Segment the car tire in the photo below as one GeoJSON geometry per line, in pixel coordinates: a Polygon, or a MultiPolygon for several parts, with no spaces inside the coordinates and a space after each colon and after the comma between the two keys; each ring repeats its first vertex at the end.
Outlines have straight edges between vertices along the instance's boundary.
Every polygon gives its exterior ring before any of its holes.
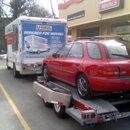
{"type": "Polygon", "coordinates": [[[43,70],[43,76],[45,81],[48,82],[51,80],[50,72],[49,71],[47,65],[44,65],[43,70]]]}
{"type": "Polygon", "coordinates": [[[43,99],[42,98],[44,105],[48,108],[52,108],[53,106],[53,104],[49,103],[43,99]]]}
{"type": "Polygon", "coordinates": [[[54,110],[57,116],[61,118],[62,118],[66,117],[65,108],[65,106],[57,105],[59,104],[54,104],[54,110]]]}
{"type": "Polygon", "coordinates": [[[19,78],[20,76],[19,71],[16,70],[16,67],[14,63],[13,66],[13,72],[14,78],[19,78]]]}
{"type": "Polygon", "coordinates": [[[88,80],[84,74],[82,74],[78,76],[77,83],[77,90],[80,97],[84,99],[91,99],[93,95],[92,92],[91,88],[89,84],[88,80]]]}

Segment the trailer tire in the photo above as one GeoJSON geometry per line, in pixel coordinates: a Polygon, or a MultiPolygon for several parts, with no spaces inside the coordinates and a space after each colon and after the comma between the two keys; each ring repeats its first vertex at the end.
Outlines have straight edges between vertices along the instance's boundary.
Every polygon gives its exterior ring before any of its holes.
{"type": "Polygon", "coordinates": [[[52,108],[53,106],[53,104],[49,103],[43,99],[42,98],[44,105],[48,108],[52,108]]]}
{"type": "Polygon", "coordinates": [[[66,117],[65,108],[65,106],[57,105],[59,104],[54,104],[54,110],[57,116],[61,118],[62,118],[66,117]]]}
{"type": "Polygon", "coordinates": [[[52,79],[50,75],[50,73],[46,64],[45,66],[44,64],[43,69],[43,76],[45,81],[48,82],[52,79]]]}
{"type": "Polygon", "coordinates": [[[77,83],[77,90],[80,97],[84,99],[91,99],[93,95],[92,92],[91,88],[89,84],[89,82],[85,75],[83,74],[82,74],[78,76],[77,83]],[[82,86],[81,87],[81,85],[82,85],[82,86]]]}
{"type": "Polygon", "coordinates": [[[13,70],[14,78],[19,78],[20,76],[19,71],[16,70],[16,67],[14,63],[13,66],[13,70]]]}

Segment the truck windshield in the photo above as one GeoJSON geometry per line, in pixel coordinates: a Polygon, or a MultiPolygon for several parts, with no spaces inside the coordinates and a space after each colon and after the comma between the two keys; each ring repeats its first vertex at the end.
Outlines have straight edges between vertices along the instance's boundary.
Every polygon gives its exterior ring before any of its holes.
{"type": "Polygon", "coordinates": [[[103,45],[105,49],[106,54],[108,59],[130,59],[130,42],[128,42],[121,40],[122,41],[116,40],[110,40],[106,41],[102,41],[103,45]]]}

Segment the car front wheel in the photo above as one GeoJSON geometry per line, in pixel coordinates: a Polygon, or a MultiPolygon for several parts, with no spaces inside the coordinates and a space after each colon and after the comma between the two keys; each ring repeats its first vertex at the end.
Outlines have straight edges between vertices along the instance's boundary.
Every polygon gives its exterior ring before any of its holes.
{"type": "Polygon", "coordinates": [[[92,98],[92,91],[88,81],[85,75],[83,74],[82,74],[78,77],[77,82],[77,90],[80,97],[84,99],[88,99],[92,98]]]}
{"type": "Polygon", "coordinates": [[[51,80],[50,72],[49,71],[47,65],[44,65],[43,70],[43,76],[45,81],[47,82],[51,80]]]}

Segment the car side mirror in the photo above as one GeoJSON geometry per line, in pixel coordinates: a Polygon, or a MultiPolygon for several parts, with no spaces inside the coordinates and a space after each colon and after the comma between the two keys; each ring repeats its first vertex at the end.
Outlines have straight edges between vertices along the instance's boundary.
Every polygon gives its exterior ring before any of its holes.
{"type": "Polygon", "coordinates": [[[52,57],[56,57],[56,53],[54,53],[53,52],[52,57]]]}

